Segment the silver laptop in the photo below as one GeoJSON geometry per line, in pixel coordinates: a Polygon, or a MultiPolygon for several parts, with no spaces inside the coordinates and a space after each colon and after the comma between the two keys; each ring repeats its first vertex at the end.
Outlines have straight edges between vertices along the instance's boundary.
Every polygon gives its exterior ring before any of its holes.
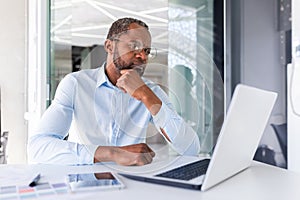
{"type": "Polygon", "coordinates": [[[131,179],[147,182],[185,188],[201,190],[203,191],[229,178],[250,166],[252,160],[268,121],[277,97],[276,93],[259,89],[245,85],[239,84],[235,90],[226,116],[213,153],[211,159],[198,159],[187,163],[177,162],[177,166],[171,169],[168,167],[167,171],[163,171],[153,174],[142,174],[120,173],[121,175],[131,179]]]}

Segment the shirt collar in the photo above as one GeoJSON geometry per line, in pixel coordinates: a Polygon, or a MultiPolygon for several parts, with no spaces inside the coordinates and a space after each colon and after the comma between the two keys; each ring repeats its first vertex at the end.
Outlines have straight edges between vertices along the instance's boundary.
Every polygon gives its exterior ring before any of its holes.
{"type": "Polygon", "coordinates": [[[99,87],[104,84],[106,84],[112,87],[114,87],[110,81],[109,80],[105,72],[106,64],[106,63],[105,61],[99,69],[97,80],[97,87],[99,87]]]}

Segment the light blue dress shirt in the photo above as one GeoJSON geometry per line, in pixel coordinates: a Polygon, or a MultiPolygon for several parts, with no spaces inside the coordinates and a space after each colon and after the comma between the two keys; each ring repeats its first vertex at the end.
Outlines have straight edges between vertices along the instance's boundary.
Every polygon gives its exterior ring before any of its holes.
{"type": "Polygon", "coordinates": [[[160,111],[153,117],[142,102],[135,99],[128,94],[122,91],[111,83],[105,73],[105,65],[96,69],[83,70],[69,74],[61,81],[56,91],[55,98],[50,106],[43,115],[35,131],[30,134],[28,145],[28,156],[30,162],[39,163],[66,164],[92,164],[94,159],[94,154],[98,146],[120,146],[140,143],[146,141],[146,132],[149,122],[153,123],[160,133],[160,127],[164,129],[171,141],[170,144],[177,153],[188,155],[197,155],[200,149],[199,138],[192,128],[176,113],[167,96],[161,88],[155,84],[143,78],[146,85],[161,99],[162,103],[160,111]],[[69,135],[68,141],[62,139],[69,135]]]}

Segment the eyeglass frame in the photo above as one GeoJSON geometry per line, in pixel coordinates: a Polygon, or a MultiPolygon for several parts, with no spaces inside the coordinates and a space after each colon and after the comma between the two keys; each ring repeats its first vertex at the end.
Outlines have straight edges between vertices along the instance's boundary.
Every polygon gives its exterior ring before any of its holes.
{"type": "Polygon", "coordinates": [[[121,40],[117,38],[113,38],[110,40],[114,41],[127,43],[127,44],[130,49],[130,51],[141,53],[143,51],[147,57],[151,58],[155,58],[157,54],[157,49],[154,47],[147,47],[141,48],[143,45],[142,43],[136,40],[128,42],[126,41],[121,40]],[[155,52],[152,57],[151,55],[151,51],[152,51],[155,50],[155,52]],[[140,47],[137,45],[135,44],[140,44],[140,47]],[[135,46],[134,48],[133,46],[134,44],[135,46]],[[132,44],[132,47],[131,45],[132,44]]]}

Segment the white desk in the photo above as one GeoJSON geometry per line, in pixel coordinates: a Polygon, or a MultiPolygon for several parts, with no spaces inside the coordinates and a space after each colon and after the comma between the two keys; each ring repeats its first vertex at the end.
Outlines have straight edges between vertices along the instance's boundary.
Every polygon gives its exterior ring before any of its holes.
{"type": "MultiPolygon", "coordinates": [[[[120,176],[127,188],[120,190],[114,190],[98,192],[61,195],[57,197],[49,196],[40,199],[83,199],[87,200],[98,199],[136,199],[141,198],[144,200],[170,199],[171,200],[181,199],[230,200],[275,200],[279,199],[286,200],[300,200],[300,174],[271,166],[263,164],[254,161],[251,167],[222,183],[205,192],[191,190],[148,183],[133,181],[120,176]]],[[[48,181],[52,182],[63,181],[66,173],[82,172],[117,171],[115,170],[130,171],[138,171],[149,170],[153,166],[158,165],[159,161],[155,160],[154,163],[143,167],[120,167],[112,163],[105,165],[68,166],[50,165],[0,165],[0,186],[11,184],[25,184],[29,182],[24,177],[25,174],[33,174],[37,172],[41,172],[42,176],[41,181],[48,181]],[[18,180],[15,179],[19,176],[18,180]]]]}

